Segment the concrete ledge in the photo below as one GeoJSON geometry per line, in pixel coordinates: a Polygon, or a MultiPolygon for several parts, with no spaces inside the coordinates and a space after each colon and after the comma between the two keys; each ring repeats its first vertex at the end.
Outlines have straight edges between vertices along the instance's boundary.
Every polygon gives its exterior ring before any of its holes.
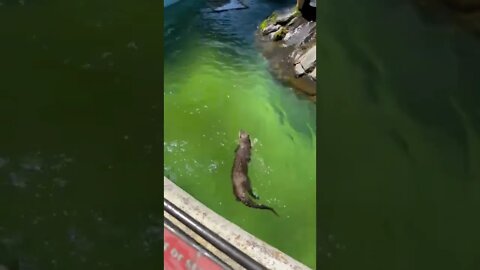
{"type": "Polygon", "coordinates": [[[293,269],[298,270],[311,269],[275,248],[262,241],[214,212],[204,205],[199,202],[164,176],[164,197],[192,217],[207,227],[219,236],[226,240],[249,256],[269,269],[282,270],[286,270],[293,269]]]}

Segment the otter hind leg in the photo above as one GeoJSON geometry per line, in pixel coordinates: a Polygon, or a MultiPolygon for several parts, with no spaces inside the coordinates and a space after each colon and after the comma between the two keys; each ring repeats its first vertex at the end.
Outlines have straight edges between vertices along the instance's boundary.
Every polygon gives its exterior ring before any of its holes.
{"type": "Polygon", "coordinates": [[[246,184],[246,188],[248,192],[250,195],[251,196],[256,199],[258,200],[259,198],[259,196],[253,192],[251,185],[251,183],[249,179],[248,180],[246,184]]]}

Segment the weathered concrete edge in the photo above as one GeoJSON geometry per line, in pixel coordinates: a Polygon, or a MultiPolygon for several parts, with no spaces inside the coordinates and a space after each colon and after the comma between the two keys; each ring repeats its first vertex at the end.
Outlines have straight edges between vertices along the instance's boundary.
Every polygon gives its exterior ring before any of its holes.
{"type": "Polygon", "coordinates": [[[198,221],[242,251],[269,269],[287,270],[292,269],[298,270],[311,269],[304,265],[275,248],[255,237],[211,210],[191,196],[172,182],[168,178],[164,177],[164,197],[198,221]]]}

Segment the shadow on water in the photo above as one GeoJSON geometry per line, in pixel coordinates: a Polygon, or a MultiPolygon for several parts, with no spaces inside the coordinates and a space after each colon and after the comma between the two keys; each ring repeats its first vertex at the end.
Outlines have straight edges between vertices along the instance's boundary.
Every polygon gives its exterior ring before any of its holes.
{"type": "Polygon", "coordinates": [[[420,14],[419,20],[429,22],[426,34],[439,32],[438,44],[427,42],[425,49],[418,57],[424,60],[413,67],[405,68],[401,76],[409,80],[402,79],[403,87],[396,90],[394,94],[400,107],[416,121],[422,125],[432,128],[452,139],[461,149],[462,155],[459,156],[464,167],[464,174],[463,179],[480,181],[469,177],[471,170],[470,166],[471,162],[469,151],[473,150],[468,139],[467,129],[457,106],[467,114],[476,133],[480,134],[480,116],[478,107],[480,99],[479,82],[477,71],[480,66],[479,38],[452,24],[451,18],[445,15],[446,11],[433,8],[432,13],[420,14]]]}

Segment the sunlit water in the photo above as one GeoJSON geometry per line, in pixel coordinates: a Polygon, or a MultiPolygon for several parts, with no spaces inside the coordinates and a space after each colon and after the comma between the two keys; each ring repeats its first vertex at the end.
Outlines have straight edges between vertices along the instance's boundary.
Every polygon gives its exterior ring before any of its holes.
{"type": "Polygon", "coordinates": [[[469,270],[480,269],[480,232],[480,169],[480,84],[479,80],[480,40],[442,20],[421,13],[412,5],[412,1],[373,1],[360,5],[354,0],[324,1],[319,6],[318,58],[319,90],[318,100],[319,172],[319,239],[319,263],[323,269],[461,269],[469,270]]]}
{"type": "Polygon", "coordinates": [[[265,1],[247,1],[250,9],[219,13],[201,12],[205,6],[197,1],[182,1],[165,9],[164,113],[164,141],[165,174],[178,185],[213,210],[263,240],[311,267],[315,267],[316,216],[315,212],[316,162],[316,104],[295,95],[294,91],[280,84],[268,71],[268,64],[254,47],[254,32],[258,24],[275,9],[292,5],[291,0],[284,3],[265,1]],[[276,209],[280,218],[267,211],[248,208],[235,200],[232,190],[230,174],[239,129],[248,130],[254,143],[252,160],[250,166],[250,177],[255,191],[260,197],[260,202],[270,205],[276,209]]]}
{"type": "Polygon", "coordinates": [[[0,205],[0,264],[15,269],[161,269],[162,215],[161,197],[162,167],[160,159],[161,137],[161,37],[161,33],[160,5],[150,1],[120,2],[110,3],[95,1],[1,1],[0,10],[0,75],[0,205]]]}

